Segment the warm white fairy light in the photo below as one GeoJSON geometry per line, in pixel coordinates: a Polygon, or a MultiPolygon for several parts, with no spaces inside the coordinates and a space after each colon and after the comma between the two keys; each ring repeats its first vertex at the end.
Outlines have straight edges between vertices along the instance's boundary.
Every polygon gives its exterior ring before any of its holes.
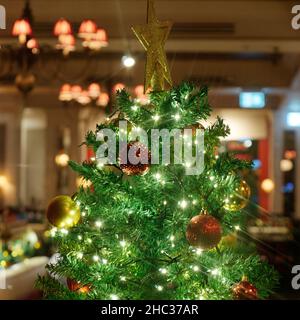
{"type": "Polygon", "coordinates": [[[78,235],[78,240],[82,240],[82,236],[80,235],[78,235]]]}
{"type": "Polygon", "coordinates": [[[54,227],[50,230],[50,235],[53,237],[56,235],[57,229],[58,228],[54,227]]]}
{"type": "Polygon", "coordinates": [[[158,180],[162,179],[161,178],[161,174],[160,173],[156,173],[155,175],[154,173],[154,177],[158,180]]]}
{"type": "Polygon", "coordinates": [[[197,256],[198,254],[198,256],[201,255],[203,252],[203,250],[199,248],[197,248],[195,252],[197,256]]]}
{"type": "Polygon", "coordinates": [[[161,274],[162,274],[166,275],[168,272],[166,268],[160,268],[159,270],[161,274]]]}
{"type": "Polygon", "coordinates": [[[217,188],[218,186],[218,184],[216,182],[214,185],[214,188],[217,188]]]}
{"type": "Polygon", "coordinates": [[[102,259],[102,263],[105,265],[108,264],[108,260],[106,259],[102,259]]]}
{"type": "Polygon", "coordinates": [[[214,176],[210,176],[209,178],[212,182],[215,178],[214,176]]]}
{"type": "Polygon", "coordinates": [[[90,160],[94,162],[96,159],[95,157],[91,157],[90,160]]]}
{"type": "Polygon", "coordinates": [[[89,238],[88,237],[87,241],[90,245],[92,242],[93,241],[89,238]]]}
{"type": "Polygon", "coordinates": [[[83,253],[82,252],[78,252],[77,255],[78,259],[82,259],[83,257],[83,253]]]}
{"type": "Polygon", "coordinates": [[[164,205],[167,205],[167,201],[165,199],[163,202],[164,205]]]}
{"type": "Polygon", "coordinates": [[[193,200],[192,203],[194,205],[198,204],[197,203],[197,200],[193,200]]]}
{"type": "Polygon", "coordinates": [[[219,155],[217,155],[216,154],[215,159],[218,159],[219,157],[219,155]]]}
{"type": "Polygon", "coordinates": [[[163,291],[163,287],[161,285],[157,285],[156,288],[158,291],[163,291]]]}
{"type": "Polygon", "coordinates": [[[85,217],[86,216],[86,212],[84,211],[81,212],[82,217],[85,217]]]}
{"type": "Polygon", "coordinates": [[[220,273],[220,269],[216,268],[210,271],[213,276],[217,276],[220,275],[221,271],[220,273]]]}
{"type": "Polygon", "coordinates": [[[240,230],[240,226],[238,225],[237,224],[234,228],[236,229],[234,230],[238,230],[236,231],[240,230]]]}
{"type": "Polygon", "coordinates": [[[155,122],[159,121],[160,117],[157,113],[156,115],[155,115],[152,117],[155,122]]]}
{"type": "Polygon", "coordinates": [[[101,228],[103,225],[102,221],[98,220],[95,222],[95,226],[98,228],[101,228]]]}
{"type": "Polygon", "coordinates": [[[185,200],[183,200],[179,202],[179,206],[183,209],[184,209],[188,206],[188,202],[185,200]]]}
{"type": "Polygon", "coordinates": [[[227,204],[229,203],[229,199],[227,198],[223,201],[227,204]]]}
{"type": "Polygon", "coordinates": [[[174,117],[176,121],[180,120],[181,117],[180,114],[179,115],[178,113],[174,115],[174,117]]]}
{"type": "Polygon", "coordinates": [[[170,236],[170,241],[174,241],[175,240],[175,236],[173,235],[170,236]]]}
{"type": "Polygon", "coordinates": [[[67,235],[68,234],[68,230],[63,228],[59,231],[64,235],[67,235]]]}
{"type": "Polygon", "coordinates": [[[79,200],[75,200],[77,201],[75,202],[78,207],[80,206],[81,202],[79,200]]]}
{"type": "Polygon", "coordinates": [[[99,261],[99,256],[98,255],[94,255],[93,258],[94,261],[97,262],[99,261]]]}
{"type": "Polygon", "coordinates": [[[119,300],[119,297],[115,294],[111,294],[110,296],[111,300],[119,300]]]}
{"type": "Polygon", "coordinates": [[[127,281],[126,280],[126,277],[124,276],[120,276],[120,280],[123,282],[127,281]]]}
{"type": "Polygon", "coordinates": [[[193,271],[198,272],[200,270],[199,266],[193,266],[192,270],[193,268],[193,271]]]}
{"type": "Polygon", "coordinates": [[[124,248],[126,245],[127,244],[125,240],[121,240],[120,242],[120,246],[124,248]]]}
{"type": "Polygon", "coordinates": [[[107,116],[106,121],[110,121],[110,118],[108,117],[107,116]]]}
{"type": "Polygon", "coordinates": [[[136,105],[134,105],[130,108],[134,111],[137,111],[139,107],[136,105]]]}

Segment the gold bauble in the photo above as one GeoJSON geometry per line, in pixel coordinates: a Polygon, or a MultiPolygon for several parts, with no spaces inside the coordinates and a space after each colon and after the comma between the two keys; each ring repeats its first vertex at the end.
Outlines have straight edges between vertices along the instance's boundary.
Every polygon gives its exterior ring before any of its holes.
{"type": "Polygon", "coordinates": [[[225,203],[224,208],[229,211],[238,211],[246,207],[250,198],[251,190],[247,183],[246,183],[243,179],[240,184],[234,189],[234,193],[228,197],[227,201],[225,201],[225,203]]]}
{"type": "Polygon", "coordinates": [[[60,228],[70,228],[74,226],[79,222],[80,218],[80,209],[72,199],[72,198],[68,196],[61,195],[52,199],[48,206],[46,214],[49,222],[54,226],[60,228]]]}

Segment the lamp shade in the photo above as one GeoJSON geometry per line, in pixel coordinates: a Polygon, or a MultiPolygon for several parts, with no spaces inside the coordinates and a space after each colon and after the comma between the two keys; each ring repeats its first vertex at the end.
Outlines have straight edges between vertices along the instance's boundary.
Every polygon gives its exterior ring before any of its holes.
{"type": "Polygon", "coordinates": [[[59,97],[60,102],[61,101],[71,101],[72,99],[72,92],[71,90],[72,88],[70,84],[65,84],[61,87],[59,97]]]}
{"type": "Polygon", "coordinates": [[[32,29],[28,20],[24,19],[19,19],[15,21],[12,30],[12,35],[14,36],[27,35],[31,35],[32,33],[32,29]]]}
{"type": "Polygon", "coordinates": [[[93,99],[95,99],[99,97],[101,89],[99,84],[95,83],[91,83],[93,84],[90,84],[88,88],[89,96],[93,99]]]}
{"type": "Polygon", "coordinates": [[[125,88],[125,85],[122,83],[118,83],[116,84],[115,84],[113,88],[113,92],[116,92],[121,90],[125,88]]]}
{"type": "Polygon", "coordinates": [[[84,20],[81,24],[79,28],[78,36],[82,38],[85,38],[90,36],[96,33],[97,29],[97,24],[92,20],[84,20]]]}
{"type": "Polygon", "coordinates": [[[77,85],[75,85],[71,87],[72,97],[73,99],[77,99],[81,94],[82,90],[81,86],[77,85]]]}
{"type": "Polygon", "coordinates": [[[55,36],[65,35],[69,35],[72,34],[72,28],[70,22],[68,20],[61,18],[56,22],[54,26],[54,30],[53,32],[55,36]]]}
{"type": "Polygon", "coordinates": [[[99,28],[96,33],[95,38],[98,41],[104,43],[102,44],[107,44],[108,40],[107,34],[105,30],[101,28],[99,28]]]}
{"type": "Polygon", "coordinates": [[[106,107],[108,105],[110,98],[109,100],[109,96],[108,94],[104,92],[105,93],[101,93],[97,101],[97,105],[102,107],[106,107]]]}

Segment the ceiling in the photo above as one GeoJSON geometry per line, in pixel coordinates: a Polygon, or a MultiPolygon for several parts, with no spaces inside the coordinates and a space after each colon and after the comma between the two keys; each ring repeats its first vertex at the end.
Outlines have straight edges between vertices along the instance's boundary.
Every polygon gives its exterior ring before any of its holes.
{"type": "MultiPolygon", "coordinates": [[[[284,0],[262,0],[258,1],[236,0],[210,1],[194,0],[156,0],[156,10],[160,20],[173,20],[174,26],[166,47],[175,84],[184,79],[210,84],[213,88],[226,89],[221,92],[231,94],[237,88],[249,88],[266,89],[271,95],[280,96],[290,88],[299,66],[300,41],[300,30],[296,31],[291,28],[291,7],[296,2],[284,0]]],[[[58,58],[49,57],[35,66],[35,71],[38,75],[40,85],[46,85],[50,78],[54,86],[59,86],[62,82],[74,79],[85,70],[86,78],[81,77],[80,82],[92,79],[119,81],[126,81],[136,84],[143,82],[144,66],[144,54],[142,48],[130,30],[131,25],[144,23],[146,18],[146,0],[31,0],[30,2],[34,18],[34,32],[41,43],[55,44],[55,40],[52,34],[52,28],[55,21],[62,16],[69,19],[76,28],[84,18],[91,18],[108,31],[110,45],[98,54],[90,57],[88,65],[81,54],[72,55],[61,63],[58,76],[53,70],[58,58]],[[129,50],[137,57],[137,65],[130,71],[121,68],[120,57],[129,50]]],[[[20,0],[2,0],[1,4],[7,9],[7,31],[1,31],[0,44],[17,44],[16,40],[9,36],[12,24],[21,14],[25,2],[20,0]]],[[[272,106],[278,105],[280,100],[272,99],[272,106]]],[[[5,58],[1,59],[0,65],[5,63],[5,58]]],[[[9,77],[2,81],[9,81],[9,77]]]]}

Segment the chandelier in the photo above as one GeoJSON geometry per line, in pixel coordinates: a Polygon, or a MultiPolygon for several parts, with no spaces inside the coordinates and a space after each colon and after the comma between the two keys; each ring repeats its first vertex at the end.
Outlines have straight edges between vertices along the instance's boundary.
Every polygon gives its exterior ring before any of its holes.
{"type": "MultiPolygon", "coordinates": [[[[106,30],[98,26],[95,21],[88,19],[83,20],[76,28],[67,19],[63,18],[58,19],[53,25],[52,30],[53,37],[57,39],[54,44],[41,44],[35,32],[33,20],[33,16],[29,0],[27,0],[22,14],[20,18],[14,21],[12,29],[12,36],[18,38],[18,46],[12,45],[2,45],[0,49],[1,58],[2,62],[2,76],[10,76],[12,72],[16,72],[15,83],[18,89],[24,94],[29,93],[33,88],[36,82],[36,77],[35,73],[42,74],[47,83],[58,80],[57,74],[60,75],[59,80],[63,82],[69,82],[67,74],[60,71],[67,59],[75,50],[77,56],[86,61],[83,71],[80,75],[81,83],[83,80],[83,74],[87,77],[88,73],[93,71],[93,64],[100,50],[104,47],[108,46],[108,39],[106,30]],[[45,72],[43,67],[49,60],[53,65],[53,72],[45,72]],[[5,74],[4,70],[8,70],[5,74]]],[[[72,80],[79,81],[72,76],[72,80]]]]}
{"type": "MultiPolygon", "coordinates": [[[[102,28],[98,27],[95,21],[88,19],[82,21],[79,28],[77,35],[74,32],[71,24],[66,18],[61,18],[54,23],[53,33],[57,40],[56,48],[62,51],[64,55],[67,55],[76,48],[76,37],[81,40],[81,44],[85,49],[97,51],[108,45],[108,39],[106,31],[102,28]]],[[[14,22],[12,30],[12,36],[18,37],[19,43],[32,51],[32,53],[38,53],[39,45],[38,40],[34,37],[34,33],[31,25],[32,15],[31,10],[29,5],[29,1],[27,1],[21,17],[14,22]]]]}

